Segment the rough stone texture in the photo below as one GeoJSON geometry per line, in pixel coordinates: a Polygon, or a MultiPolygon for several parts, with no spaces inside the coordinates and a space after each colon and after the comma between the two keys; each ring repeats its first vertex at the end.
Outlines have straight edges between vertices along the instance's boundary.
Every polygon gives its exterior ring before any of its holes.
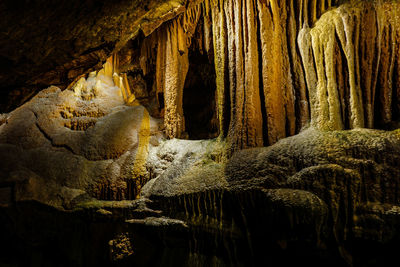
{"type": "Polygon", "coordinates": [[[2,30],[0,34],[0,79],[2,100],[0,111],[9,111],[24,102],[36,92],[51,85],[56,85],[64,88],[77,77],[94,69],[98,70],[110,55],[123,47],[127,41],[136,36],[142,31],[147,36],[164,22],[185,11],[187,5],[190,1],[178,1],[156,0],[140,1],[132,0],[104,1],[77,1],[59,1],[52,3],[45,1],[21,1],[17,2],[3,1],[0,5],[0,26],[2,30]]]}
{"type": "MultiPolygon", "coordinates": [[[[208,185],[199,186],[196,192],[182,184],[174,189],[169,184],[175,183],[161,178],[154,181],[146,195],[159,203],[154,205],[187,222],[189,226],[198,227],[204,231],[228,232],[233,231],[237,235],[248,235],[249,249],[256,259],[265,253],[258,250],[259,244],[258,236],[262,234],[264,241],[267,235],[283,248],[294,246],[302,232],[304,240],[313,240],[316,250],[336,251],[347,264],[361,265],[368,264],[368,260],[381,256],[379,252],[380,247],[395,243],[400,234],[395,229],[399,222],[396,211],[400,202],[397,196],[399,171],[397,167],[400,157],[400,138],[398,130],[391,132],[364,129],[348,131],[324,132],[311,128],[293,137],[284,139],[271,147],[238,151],[229,161],[220,163],[225,171],[223,178],[228,182],[227,186],[210,189],[208,185]],[[369,245],[362,246],[372,254],[365,258],[361,250],[353,246],[364,242],[369,245]],[[270,226],[275,233],[269,233],[270,226]],[[373,253],[372,247],[379,249],[373,253]],[[164,184],[164,190],[160,190],[164,184]]],[[[176,172],[173,179],[177,183],[187,175],[176,172]]],[[[213,168],[215,162],[202,169],[213,168]]],[[[191,175],[191,179],[200,180],[200,178],[191,175]]],[[[203,172],[194,168],[199,174],[203,172]]]]}
{"type": "Polygon", "coordinates": [[[208,190],[222,188],[228,185],[224,176],[224,148],[225,144],[221,143],[217,140],[207,140],[191,141],[174,139],[163,143],[158,147],[150,151],[147,165],[155,178],[148,183],[143,189],[143,196],[145,197],[154,194],[166,195],[187,194],[193,192],[199,192],[199,190],[208,190]]]}
{"type": "Polygon", "coordinates": [[[85,194],[102,198],[121,199],[130,198],[127,188],[130,179],[136,180],[145,170],[142,169],[146,161],[150,135],[157,135],[159,122],[149,117],[147,112],[142,106],[125,106],[121,94],[121,88],[114,86],[111,74],[107,75],[102,71],[97,74],[92,73],[87,80],[83,79],[70,90],[61,91],[54,86],[42,91],[29,102],[7,115],[6,123],[2,124],[0,132],[2,181],[8,183],[15,183],[15,196],[18,201],[32,199],[59,207],[68,206],[73,199],[85,194]]]}

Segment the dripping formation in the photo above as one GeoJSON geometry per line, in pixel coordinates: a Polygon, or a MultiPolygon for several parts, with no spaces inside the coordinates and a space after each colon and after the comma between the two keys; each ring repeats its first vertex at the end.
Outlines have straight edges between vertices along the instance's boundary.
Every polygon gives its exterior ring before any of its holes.
{"type": "MultiPolygon", "coordinates": [[[[164,133],[167,138],[201,139],[219,136],[225,138],[228,155],[243,148],[272,145],[279,140],[296,134],[309,125],[322,130],[338,130],[360,128],[394,128],[400,114],[399,94],[399,46],[394,41],[398,33],[398,4],[352,2],[335,7],[335,2],[327,1],[300,2],[243,0],[221,1],[207,1],[190,5],[187,10],[145,36],[140,36],[124,49],[109,58],[97,75],[107,77],[108,81],[120,88],[123,99],[129,105],[144,105],[147,109],[143,118],[150,116],[163,118],[164,133]],[[193,114],[207,108],[208,104],[209,112],[198,122],[193,114]],[[207,74],[216,82],[201,84],[194,76],[204,80],[207,74]],[[203,104],[194,112],[190,110],[196,101],[203,104]],[[216,89],[201,88],[201,86],[210,86],[216,89]],[[373,37],[377,42],[366,42],[373,37]],[[201,134],[201,128],[206,128],[205,133],[201,134]],[[200,73],[207,68],[205,76],[200,73]],[[369,27],[368,33],[361,30],[369,27]],[[199,67],[190,70],[194,64],[199,67]],[[203,96],[203,101],[195,100],[203,96]]],[[[149,128],[145,118],[139,132],[139,144],[129,189],[135,199],[147,180],[145,164],[148,152],[149,128]]],[[[96,89],[86,92],[84,76],[72,87],[77,94],[88,100],[96,93],[96,89]]],[[[70,125],[79,129],[92,126],[94,122],[87,125],[70,125]]]]}
{"type": "Polygon", "coordinates": [[[323,130],[336,130],[362,127],[375,128],[385,127],[398,118],[392,116],[392,106],[398,107],[397,94],[394,90],[396,81],[390,82],[398,71],[398,46],[391,45],[397,33],[397,4],[389,11],[384,3],[349,3],[335,8],[336,1],[264,1],[246,0],[212,1],[208,0],[191,6],[182,14],[163,25],[139,42],[140,50],[138,58],[141,73],[156,81],[151,85],[158,103],[159,115],[164,117],[165,132],[167,137],[187,138],[183,95],[189,67],[190,51],[206,55],[215,69],[215,105],[216,127],[220,136],[228,139],[228,150],[232,152],[242,148],[272,145],[281,139],[295,134],[309,124],[323,130]],[[377,43],[363,41],[367,38],[378,38],[377,43]],[[367,34],[363,28],[371,28],[367,34]],[[372,78],[362,79],[363,75],[372,78]]]}

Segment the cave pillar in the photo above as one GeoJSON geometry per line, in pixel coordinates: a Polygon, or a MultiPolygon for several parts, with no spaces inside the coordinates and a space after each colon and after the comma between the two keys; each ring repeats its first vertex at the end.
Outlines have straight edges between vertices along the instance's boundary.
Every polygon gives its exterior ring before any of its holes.
{"type": "MultiPolygon", "coordinates": [[[[227,85],[226,83],[227,79],[226,75],[227,71],[227,44],[226,19],[224,11],[224,0],[206,0],[206,12],[207,12],[207,8],[211,8],[212,27],[213,41],[214,57],[214,61],[216,77],[216,104],[217,113],[219,124],[219,130],[220,136],[224,136],[227,130],[226,127],[228,118],[225,113],[227,102],[226,95],[227,85]]],[[[206,44],[209,37],[208,34],[205,36],[206,44]]],[[[207,17],[207,13],[205,14],[207,17]]],[[[207,33],[208,31],[204,32],[207,33]]],[[[206,47],[207,50],[207,44],[206,47]]]]}
{"type": "Polygon", "coordinates": [[[164,122],[166,134],[169,138],[180,137],[181,134],[185,129],[183,113],[183,91],[185,79],[189,68],[188,55],[188,51],[186,44],[182,44],[183,40],[183,29],[178,25],[178,21],[174,20],[169,26],[166,33],[165,57],[164,92],[165,105],[164,122]]]}
{"type": "Polygon", "coordinates": [[[156,90],[158,98],[158,93],[163,92],[164,98],[164,122],[165,132],[168,138],[179,138],[185,130],[185,123],[183,111],[183,90],[187,73],[189,68],[188,49],[201,13],[201,5],[196,5],[188,10],[184,13],[166,24],[157,31],[157,41],[156,78],[156,90]]]}
{"type": "Polygon", "coordinates": [[[294,90],[292,80],[287,44],[286,19],[287,19],[286,2],[282,1],[270,0],[272,1],[258,1],[258,8],[260,24],[260,34],[262,57],[262,76],[264,97],[267,120],[268,136],[268,143],[273,144],[288,135],[293,135],[296,129],[295,104],[294,90]]]}
{"type": "Polygon", "coordinates": [[[255,9],[256,5],[255,0],[235,0],[233,1],[226,1],[224,7],[226,15],[228,42],[228,59],[230,103],[231,111],[228,138],[232,150],[250,147],[263,146],[262,118],[259,82],[259,72],[257,38],[257,25],[255,9]]]}

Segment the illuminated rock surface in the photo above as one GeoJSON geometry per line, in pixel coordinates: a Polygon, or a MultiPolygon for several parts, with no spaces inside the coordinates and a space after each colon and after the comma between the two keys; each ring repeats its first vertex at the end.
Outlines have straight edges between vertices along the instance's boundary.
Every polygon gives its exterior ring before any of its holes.
{"type": "Polygon", "coordinates": [[[1,21],[0,45],[1,81],[4,90],[0,118],[0,235],[6,247],[0,251],[0,265],[25,266],[285,266],[293,265],[324,266],[388,266],[397,259],[400,242],[400,203],[399,195],[400,159],[399,101],[400,43],[400,4],[396,1],[240,0],[170,1],[124,1],[110,3],[62,2],[56,8],[41,1],[26,4],[21,11],[8,1],[0,5],[0,13],[7,19],[1,21]]]}

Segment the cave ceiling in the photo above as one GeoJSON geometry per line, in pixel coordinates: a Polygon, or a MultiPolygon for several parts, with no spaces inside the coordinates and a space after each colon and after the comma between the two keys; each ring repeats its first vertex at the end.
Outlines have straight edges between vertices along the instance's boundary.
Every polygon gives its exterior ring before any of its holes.
{"type": "Polygon", "coordinates": [[[64,88],[77,77],[92,70],[99,69],[108,57],[114,52],[119,50],[129,40],[136,37],[140,32],[148,35],[163,22],[174,17],[185,10],[187,4],[186,1],[155,0],[137,1],[118,0],[114,1],[0,1],[0,28],[0,63],[1,105],[3,111],[8,111],[24,102],[40,90],[52,84],[60,86],[64,88]]]}

